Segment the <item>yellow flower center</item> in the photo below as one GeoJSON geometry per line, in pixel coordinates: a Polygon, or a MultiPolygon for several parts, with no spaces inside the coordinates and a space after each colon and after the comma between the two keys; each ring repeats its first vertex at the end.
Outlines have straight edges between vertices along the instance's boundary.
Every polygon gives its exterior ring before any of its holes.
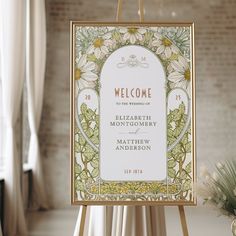
{"type": "Polygon", "coordinates": [[[191,76],[190,71],[190,69],[187,69],[184,74],[184,76],[185,80],[189,81],[191,76]]]}
{"type": "Polygon", "coordinates": [[[95,48],[99,48],[103,45],[104,41],[102,38],[100,38],[96,39],[93,43],[93,44],[95,48]]]}
{"type": "Polygon", "coordinates": [[[77,68],[75,71],[75,80],[79,80],[81,78],[81,74],[82,74],[81,70],[77,68]]]}
{"type": "Polygon", "coordinates": [[[129,28],[128,31],[130,34],[136,34],[138,30],[138,28],[129,28]]]}
{"type": "Polygon", "coordinates": [[[172,43],[169,39],[165,38],[162,39],[162,44],[166,47],[168,47],[172,45],[172,43]]]}

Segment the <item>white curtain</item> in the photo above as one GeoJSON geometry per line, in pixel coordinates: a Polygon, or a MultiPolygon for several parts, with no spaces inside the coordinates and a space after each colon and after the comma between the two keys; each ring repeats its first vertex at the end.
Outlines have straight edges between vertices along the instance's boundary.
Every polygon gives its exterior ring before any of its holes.
{"type": "MultiPolygon", "coordinates": [[[[164,207],[160,206],[113,206],[92,206],[88,208],[86,216],[85,229],[84,236],[98,236],[102,235],[107,236],[166,236],[166,227],[165,220],[164,207]]],[[[80,226],[81,213],[80,211],[76,224],[74,236],[78,236],[78,230],[80,226]]]]}
{"type": "Polygon", "coordinates": [[[38,136],[38,132],[40,124],[42,109],[43,98],[44,84],[45,73],[46,53],[46,29],[45,8],[45,4],[44,0],[27,0],[27,45],[26,49],[27,53],[26,61],[28,102],[28,116],[30,131],[31,132],[30,139],[28,157],[28,165],[32,168],[33,174],[33,189],[31,206],[33,207],[46,209],[48,207],[47,200],[45,192],[42,169],[38,136]]]}
{"type": "Polygon", "coordinates": [[[25,6],[24,1],[14,0],[0,0],[1,36],[0,44],[1,52],[2,74],[3,107],[3,114],[5,122],[5,127],[6,133],[4,138],[6,139],[5,149],[5,213],[4,230],[6,236],[26,235],[26,225],[23,207],[20,185],[20,173],[22,166],[19,159],[19,154],[16,147],[16,137],[15,139],[16,131],[15,126],[19,112],[24,75],[25,57],[25,6]]]}

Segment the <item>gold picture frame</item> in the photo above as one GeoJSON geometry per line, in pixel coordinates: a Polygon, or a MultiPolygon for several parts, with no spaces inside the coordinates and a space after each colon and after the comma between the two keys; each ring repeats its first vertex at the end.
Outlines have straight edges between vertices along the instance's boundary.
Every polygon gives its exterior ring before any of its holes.
{"type": "Polygon", "coordinates": [[[194,34],[194,23],[163,23],[147,22],[143,23],[137,22],[121,22],[117,23],[109,22],[91,22],[71,21],[70,28],[70,123],[70,149],[71,171],[71,204],[77,205],[186,205],[190,206],[192,205],[196,205],[196,195],[195,191],[196,177],[196,158],[195,135],[195,66],[195,57],[194,34]],[[161,28],[189,28],[190,32],[190,46],[189,44],[190,56],[189,60],[190,66],[191,88],[191,157],[191,191],[190,196],[188,200],[178,199],[170,199],[146,200],[108,200],[104,199],[96,200],[98,199],[92,200],[80,199],[76,198],[75,179],[76,176],[75,169],[75,109],[75,80],[76,74],[75,74],[76,44],[76,27],[115,27],[113,28],[122,27],[138,28],[142,27],[147,28],[154,27],[161,28]]]}

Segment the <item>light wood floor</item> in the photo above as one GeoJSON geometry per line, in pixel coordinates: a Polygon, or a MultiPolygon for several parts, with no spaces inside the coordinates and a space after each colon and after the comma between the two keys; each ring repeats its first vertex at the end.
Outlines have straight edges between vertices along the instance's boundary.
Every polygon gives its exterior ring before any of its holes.
{"type": "MultiPolygon", "coordinates": [[[[53,210],[42,212],[34,212],[28,213],[29,236],[73,236],[73,231],[76,221],[78,210],[78,208],[72,208],[68,209],[53,210]]],[[[217,217],[217,212],[212,211],[214,210],[198,207],[196,208],[186,208],[187,217],[187,221],[189,229],[189,236],[232,236],[230,229],[231,220],[225,217],[217,217]]],[[[180,225],[178,212],[176,207],[166,207],[167,230],[168,236],[182,236],[181,227],[180,225]]],[[[101,235],[93,235],[96,236],[103,236],[101,235]]]]}
{"type": "Polygon", "coordinates": [[[73,236],[73,232],[77,218],[78,210],[78,208],[74,208],[53,210],[47,211],[35,212],[31,212],[27,214],[27,218],[29,230],[29,236],[73,236]]]}

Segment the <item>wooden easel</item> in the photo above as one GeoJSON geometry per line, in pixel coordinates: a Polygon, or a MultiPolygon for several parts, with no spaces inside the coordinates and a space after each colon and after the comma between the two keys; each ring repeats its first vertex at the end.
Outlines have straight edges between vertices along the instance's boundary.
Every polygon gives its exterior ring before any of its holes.
{"type": "MultiPolygon", "coordinates": [[[[185,212],[184,207],[183,205],[178,205],[178,209],[180,217],[181,223],[182,228],[183,236],[189,236],[188,231],[187,225],[185,212]]],[[[84,236],[85,221],[86,219],[87,205],[82,205],[82,210],[80,226],[79,231],[79,235],[77,236],[84,236]]],[[[143,22],[144,20],[144,11],[143,0],[138,0],[139,2],[139,18],[140,22],[143,22]]],[[[116,21],[119,22],[121,17],[122,9],[122,0],[118,0],[116,17],[116,21]]]]}

